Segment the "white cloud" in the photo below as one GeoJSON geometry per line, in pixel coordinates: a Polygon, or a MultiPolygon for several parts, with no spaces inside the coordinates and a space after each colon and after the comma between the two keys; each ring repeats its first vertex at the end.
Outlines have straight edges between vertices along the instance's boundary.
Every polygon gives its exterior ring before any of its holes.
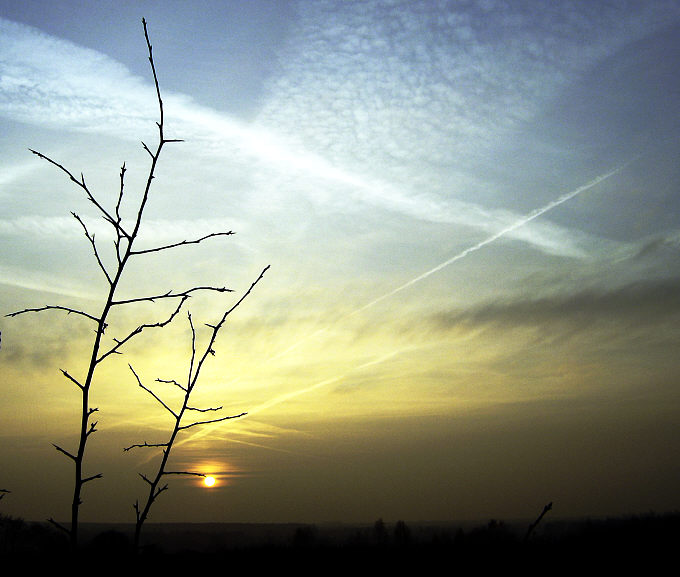
{"type": "MultiPolygon", "coordinates": [[[[169,133],[195,142],[194,151],[223,159],[228,166],[244,166],[255,175],[253,197],[267,208],[273,187],[283,197],[277,208],[283,210],[299,193],[331,211],[352,211],[367,205],[423,221],[462,225],[490,235],[522,217],[517,211],[486,208],[459,197],[466,186],[488,187],[483,178],[466,176],[464,163],[499,138],[516,122],[531,115],[540,101],[540,92],[558,85],[565,71],[556,67],[547,53],[558,29],[532,37],[529,17],[501,25],[520,35],[508,48],[485,37],[470,14],[412,8],[410,3],[305,3],[298,31],[293,34],[289,51],[282,55],[283,73],[271,84],[270,97],[256,124],[246,123],[198,105],[187,95],[164,93],[169,133]]],[[[44,34],[35,29],[0,18],[0,114],[14,120],[63,129],[103,133],[134,140],[150,131],[157,114],[152,85],[105,55],[44,34]]],[[[580,257],[593,242],[585,236],[544,221],[512,232],[511,236],[549,253],[580,257]]],[[[585,60],[603,52],[606,46],[595,41],[585,60]]],[[[573,43],[561,47],[572,55],[579,46],[573,43]]]]}

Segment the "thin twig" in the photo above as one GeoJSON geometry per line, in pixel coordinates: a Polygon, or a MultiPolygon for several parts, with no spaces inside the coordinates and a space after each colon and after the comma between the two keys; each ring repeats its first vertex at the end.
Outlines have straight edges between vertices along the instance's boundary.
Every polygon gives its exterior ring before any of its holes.
{"type": "Polygon", "coordinates": [[[55,449],[71,459],[75,461],[77,460],[77,457],[59,446],[53,443],[53,445],[55,449]]]}
{"type": "Polygon", "coordinates": [[[211,291],[223,293],[226,292],[233,292],[233,289],[229,289],[225,287],[198,286],[179,292],[173,294],[172,290],[162,294],[116,301],[112,301],[111,306],[117,306],[127,304],[143,302],[154,302],[158,300],[167,299],[187,297],[192,293],[198,291],[211,291]]]}
{"type": "Polygon", "coordinates": [[[187,388],[182,385],[175,380],[173,379],[169,379],[169,380],[157,378],[156,381],[157,382],[168,384],[173,384],[178,387],[182,390],[186,392],[187,388]]]}
{"type": "Polygon", "coordinates": [[[114,284],[100,257],[95,241],[95,234],[90,234],[84,222],[75,212],[70,212],[73,216],[81,225],[85,233],[86,238],[87,238],[92,246],[95,257],[109,284],[110,285],[114,284]]]}
{"type": "Polygon", "coordinates": [[[180,426],[177,430],[185,430],[198,425],[209,424],[223,421],[238,418],[247,415],[246,411],[236,415],[227,416],[211,420],[201,421],[195,422],[188,425],[180,426]]]}
{"type": "Polygon", "coordinates": [[[89,477],[83,478],[81,482],[84,484],[85,483],[98,479],[103,478],[103,475],[100,473],[94,475],[89,477]]]}
{"type": "Polygon", "coordinates": [[[223,407],[222,406],[214,408],[197,408],[188,406],[187,405],[186,410],[200,412],[205,412],[218,411],[223,409],[223,407]]]}
{"type": "MultiPolygon", "coordinates": [[[[68,307],[56,305],[47,305],[42,307],[36,308],[29,308],[14,312],[6,315],[8,317],[12,317],[31,312],[41,312],[47,310],[62,310],[67,312],[67,314],[71,314],[71,313],[83,316],[90,319],[98,324],[101,320],[101,319],[85,312],[80,310],[68,307]]],[[[104,329],[108,325],[104,324],[104,329]]]]}
{"type": "Polygon", "coordinates": [[[83,389],[83,385],[73,377],[65,370],[64,369],[60,369],[60,370],[65,377],[70,380],[78,386],[81,390],[83,389]]]}
{"type": "Polygon", "coordinates": [[[129,367],[132,372],[137,380],[139,386],[143,389],[153,397],[169,412],[177,419],[178,415],[159,397],[150,389],[144,386],[141,381],[139,377],[132,367],[132,365],[128,364],[129,367]]]}
{"type": "Polygon", "coordinates": [[[134,444],[124,448],[123,451],[126,452],[132,450],[130,449],[139,448],[150,448],[167,447],[167,443],[148,443],[145,441],[144,443],[138,444],[134,444]]]}
{"type": "Polygon", "coordinates": [[[68,175],[71,181],[73,182],[85,191],[87,197],[100,211],[103,215],[105,219],[117,229],[120,227],[122,232],[127,236],[128,236],[113,217],[108,212],[95,198],[87,186],[83,175],[81,174],[80,180],[75,177],[71,172],[62,165],[49,157],[35,150],[28,148],[32,153],[52,164],[68,175]]]}
{"type": "Polygon", "coordinates": [[[208,475],[201,473],[196,472],[176,471],[165,471],[164,470],[163,475],[187,475],[194,476],[205,477],[208,475]]]}
{"type": "Polygon", "coordinates": [[[225,232],[211,233],[200,238],[195,240],[187,241],[187,240],[159,247],[148,249],[141,250],[131,251],[131,255],[139,255],[148,253],[157,252],[173,248],[180,246],[191,244],[196,244],[200,243],[206,239],[218,236],[227,236],[236,234],[232,231],[225,232]]]}

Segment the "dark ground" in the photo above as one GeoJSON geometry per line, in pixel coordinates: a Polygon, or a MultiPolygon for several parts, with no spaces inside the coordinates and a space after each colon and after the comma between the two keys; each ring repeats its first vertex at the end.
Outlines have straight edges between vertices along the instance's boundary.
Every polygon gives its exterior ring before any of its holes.
{"type": "Polygon", "coordinates": [[[464,525],[452,523],[377,523],[365,525],[239,524],[147,524],[143,531],[144,549],[137,557],[133,554],[131,544],[134,527],[130,525],[82,524],[81,529],[82,548],[75,560],[70,554],[63,535],[48,524],[27,522],[0,515],[0,558],[13,560],[26,567],[38,563],[56,567],[76,563],[90,568],[121,567],[184,570],[272,570],[292,569],[299,574],[365,573],[385,570],[425,575],[447,573],[463,570],[482,574],[517,568],[526,573],[566,574],[576,571],[590,575],[624,569],[653,574],[663,571],[667,564],[676,568],[680,543],[680,512],[664,514],[647,514],[621,518],[570,520],[544,520],[526,541],[525,536],[530,522],[490,522],[464,525]]]}

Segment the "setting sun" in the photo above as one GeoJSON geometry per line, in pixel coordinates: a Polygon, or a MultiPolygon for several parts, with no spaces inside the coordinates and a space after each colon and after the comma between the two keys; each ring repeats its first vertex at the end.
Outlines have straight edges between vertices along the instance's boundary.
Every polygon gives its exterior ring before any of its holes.
{"type": "Polygon", "coordinates": [[[204,479],[204,485],[207,487],[211,487],[215,485],[216,481],[215,477],[211,476],[206,476],[204,479]]]}

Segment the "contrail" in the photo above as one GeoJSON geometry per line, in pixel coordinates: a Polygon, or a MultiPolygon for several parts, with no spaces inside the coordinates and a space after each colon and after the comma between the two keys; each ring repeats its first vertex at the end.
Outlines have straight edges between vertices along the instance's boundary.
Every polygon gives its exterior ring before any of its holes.
{"type": "Polygon", "coordinates": [[[615,175],[625,168],[631,161],[627,162],[608,172],[595,178],[587,183],[570,192],[566,193],[544,206],[534,210],[512,224],[472,246],[466,249],[431,269],[414,278],[400,286],[348,314],[344,318],[353,316],[421,281],[457,261],[527,224],[549,211],[577,196],[581,193],[590,189],[605,180],[615,175]]]}
{"type": "MultiPolygon", "coordinates": [[[[309,386],[276,396],[249,410],[246,415],[242,416],[238,421],[243,421],[249,417],[294,398],[311,392],[342,380],[350,373],[354,371],[358,371],[371,366],[383,363],[399,354],[403,349],[390,352],[378,358],[364,363],[342,374],[321,381],[309,386]]],[[[211,431],[217,428],[219,424],[210,424],[203,427],[192,435],[180,441],[175,442],[175,447],[185,444],[199,438],[207,436],[211,431]]],[[[141,462],[148,462],[154,455],[141,462]]],[[[258,445],[264,448],[270,448],[262,445],[258,445]]]]}
{"type": "MultiPolygon", "coordinates": [[[[280,395],[269,400],[248,411],[248,416],[253,415],[296,397],[313,391],[344,379],[347,376],[348,372],[319,382],[304,388],[280,395]]],[[[382,363],[397,355],[402,351],[393,351],[376,359],[364,363],[350,370],[358,371],[371,366],[382,363]]]]}
{"type": "MultiPolygon", "coordinates": [[[[523,226],[544,214],[617,174],[632,162],[635,158],[625,162],[616,168],[561,196],[540,208],[532,211],[517,221],[414,278],[357,309],[341,317],[340,321],[358,314],[384,300],[427,278],[446,267],[523,226]]],[[[340,375],[323,380],[312,385],[279,395],[251,409],[243,419],[261,412],[299,396],[304,395],[342,380],[352,371],[357,371],[370,366],[383,363],[403,351],[393,351],[374,360],[362,364],[340,375]]],[[[311,337],[327,331],[329,327],[325,327],[314,332],[280,353],[269,358],[269,362],[287,354],[311,337]]],[[[213,427],[208,426],[202,431],[185,440],[187,442],[194,438],[208,434],[213,427]]]]}
{"type": "MultiPolygon", "coordinates": [[[[612,170],[595,178],[587,183],[561,196],[540,208],[534,210],[513,223],[474,245],[466,249],[438,265],[349,313],[338,320],[343,320],[356,315],[366,310],[384,300],[416,284],[457,261],[462,259],[529,223],[544,214],[617,174],[635,159],[631,159],[612,170]]],[[[308,339],[327,331],[329,326],[316,331],[269,359],[270,361],[286,355],[308,339]]]]}

